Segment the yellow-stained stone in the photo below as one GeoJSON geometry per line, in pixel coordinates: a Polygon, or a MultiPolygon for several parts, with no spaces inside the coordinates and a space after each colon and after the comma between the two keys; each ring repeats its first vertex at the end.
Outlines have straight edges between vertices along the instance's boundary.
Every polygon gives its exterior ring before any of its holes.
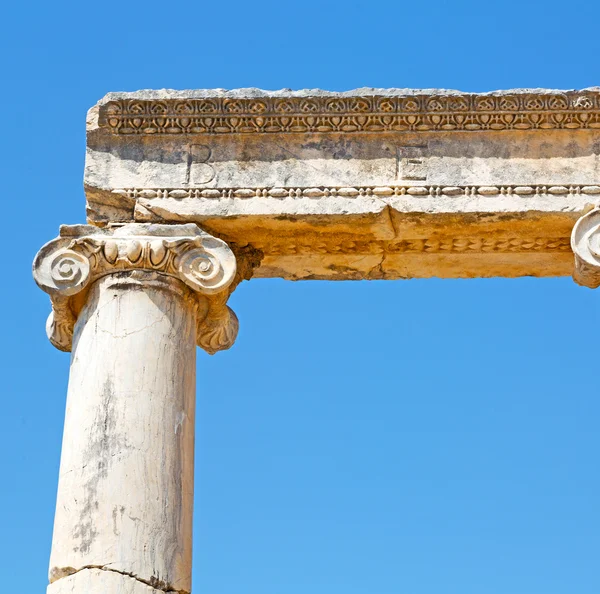
{"type": "Polygon", "coordinates": [[[98,225],[130,221],[180,223],[192,222],[231,245],[255,248],[263,255],[254,276],[296,279],[335,279],[500,276],[552,276],[573,274],[573,259],[568,239],[576,220],[600,203],[600,89],[574,91],[527,89],[478,94],[439,90],[363,89],[339,94],[316,90],[267,92],[256,89],[181,91],[145,91],[110,94],[89,111],[85,182],[89,222],[98,225]]]}

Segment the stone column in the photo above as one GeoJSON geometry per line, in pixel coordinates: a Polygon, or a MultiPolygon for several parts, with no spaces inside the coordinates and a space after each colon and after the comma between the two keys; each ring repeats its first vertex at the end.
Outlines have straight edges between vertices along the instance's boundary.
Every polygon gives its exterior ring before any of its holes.
{"type": "Polygon", "coordinates": [[[236,337],[238,320],[225,303],[236,274],[236,259],[227,245],[189,224],[172,226],[129,224],[103,230],[87,226],[62,227],[60,237],[43,247],[34,263],[34,276],[40,287],[52,296],[53,310],[48,323],[49,339],[62,350],[72,350],[71,365],[50,570],[49,594],[142,594],[191,591],[191,572],[195,382],[195,347],[198,342],[210,352],[230,347],[236,337]]]}
{"type": "Polygon", "coordinates": [[[600,208],[595,208],[579,219],[573,228],[571,236],[571,247],[575,257],[573,275],[574,280],[579,284],[591,288],[596,288],[600,286],[600,208]]]}

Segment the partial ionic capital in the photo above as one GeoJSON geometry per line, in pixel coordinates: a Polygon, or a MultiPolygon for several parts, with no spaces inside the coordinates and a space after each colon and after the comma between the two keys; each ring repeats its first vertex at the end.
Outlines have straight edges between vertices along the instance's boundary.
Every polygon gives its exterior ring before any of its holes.
{"type": "Polygon", "coordinates": [[[106,275],[136,271],[154,272],[179,279],[191,289],[198,306],[197,344],[212,354],[232,346],[237,335],[238,320],[226,302],[238,279],[236,258],[228,244],[201,230],[194,224],[168,225],[130,223],[102,228],[86,225],[61,226],[60,236],[42,247],[34,260],[33,269],[34,278],[39,287],[50,295],[53,307],[47,323],[47,333],[52,344],[61,350],[70,351],[75,323],[86,297],[87,290],[95,280],[106,275]]]}
{"type": "Polygon", "coordinates": [[[578,284],[591,288],[596,288],[600,286],[600,208],[596,208],[580,218],[575,225],[572,231],[571,238],[571,247],[575,257],[573,277],[578,284]]]}

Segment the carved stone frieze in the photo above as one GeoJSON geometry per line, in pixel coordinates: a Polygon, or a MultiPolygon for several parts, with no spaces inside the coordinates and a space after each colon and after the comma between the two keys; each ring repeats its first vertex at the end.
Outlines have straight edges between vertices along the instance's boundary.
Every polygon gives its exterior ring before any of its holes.
{"type": "Polygon", "coordinates": [[[522,253],[533,252],[550,253],[571,251],[569,237],[544,237],[540,238],[506,237],[497,238],[487,237],[432,237],[423,239],[417,238],[409,238],[399,241],[363,241],[359,240],[325,241],[316,241],[312,243],[304,243],[291,240],[283,242],[258,243],[254,246],[268,256],[287,256],[307,254],[414,254],[420,253],[427,254],[462,253],[466,254],[483,253],[522,253]]]}
{"type": "Polygon", "coordinates": [[[194,223],[233,246],[251,246],[264,254],[253,277],[294,279],[421,278],[467,278],[479,276],[571,276],[573,267],[569,238],[576,220],[600,204],[600,86],[578,90],[517,89],[479,93],[440,90],[363,88],[343,93],[316,89],[267,91],[258,89],[148,90],[107,94],[88,112],[85,184],[88,221],[101,227],[115,222],[194,223]]]}
{"type": "Polygon", "coordinates": [[[479,131],[571,129],[600,129],[600,93],[595,89],[559,92],[528,90],[517,92],[478,94],[414,91],[408,93],[371,89],[335,94],[318,91],[280,95],[254,91],[249,96],[212,92],[212,96],[183,96],[148,98],[109,96],[100,111],[100,124],[115,134],[137,135],[285,133],[380,132],[479,131]]]}
{"type": "Polygon", "coordinates": [[[600,208],[596,208],[579,219],[573,229],[571,237],[571,247],[575,257],[573,277],[576,282],[581,285],[592,288],[596,288],[600,286],[600,208]]]}
{"type": "Polygon", "coordinates": [[[225,303],[236,283],[237,262],[234,254],[225,242],[202,231],[194,224],[174,225],[133,224],[115,225],[102,229],[86,225],[62,226],[59,237],[45,245],[36,256],[33,266],[33,274],[38,285],[51,296],[52,310],[47,323],[47,331],[50,341],[59,349],[69,352],[79,306],[77,299],[94,281],[103,276],[120,272],[139,271],[155,272],[177,278],[193,291],[198,301],[197,343],[211,353],[231,347],[237,335],[238,320],[225,303]]]}
{"type": "Polygon", "coordinates": [[[459,196],[469,197],[474,196],[538,196],[545,197],[575,195],[600,196],[600,185],[569,185],[537,184],[535,185],[467,186],[441,186],[437,185],[344,187],[293,187],[289,188],[279,187],[239,188],[121,188],[111,191],[115,195],[132,200],[164,198],[181,199],[232,199],[271,198],[275,199],[298,198],[317,198],[340,197],[346,198],[363,197],[389,197],[393,196],[430,197],[442,196],[446,197],[459,196]]]}

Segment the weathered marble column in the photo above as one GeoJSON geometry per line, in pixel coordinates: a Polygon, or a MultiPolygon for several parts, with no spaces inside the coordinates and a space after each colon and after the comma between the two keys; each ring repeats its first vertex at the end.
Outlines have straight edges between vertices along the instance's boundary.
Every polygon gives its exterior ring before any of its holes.
{"type": "Polygon", "coordinates": [[[49,338],[59,348],[72,351],[72,356],[51,561],[49,594],[142,594],[191,591],[191,575],[195,377],[195,349],[197,342],[211,352],[231,346],[237,331],[237,319],[225,304],[236,273],[236,259],[227,244],[200,231],[195,225],[151,225],[129,224],[103,230],[87,226],[62,227],[60,237],[43,247],[34,264],[35,281],[52,296],[53,309],[48,326],[49,338]]]}

